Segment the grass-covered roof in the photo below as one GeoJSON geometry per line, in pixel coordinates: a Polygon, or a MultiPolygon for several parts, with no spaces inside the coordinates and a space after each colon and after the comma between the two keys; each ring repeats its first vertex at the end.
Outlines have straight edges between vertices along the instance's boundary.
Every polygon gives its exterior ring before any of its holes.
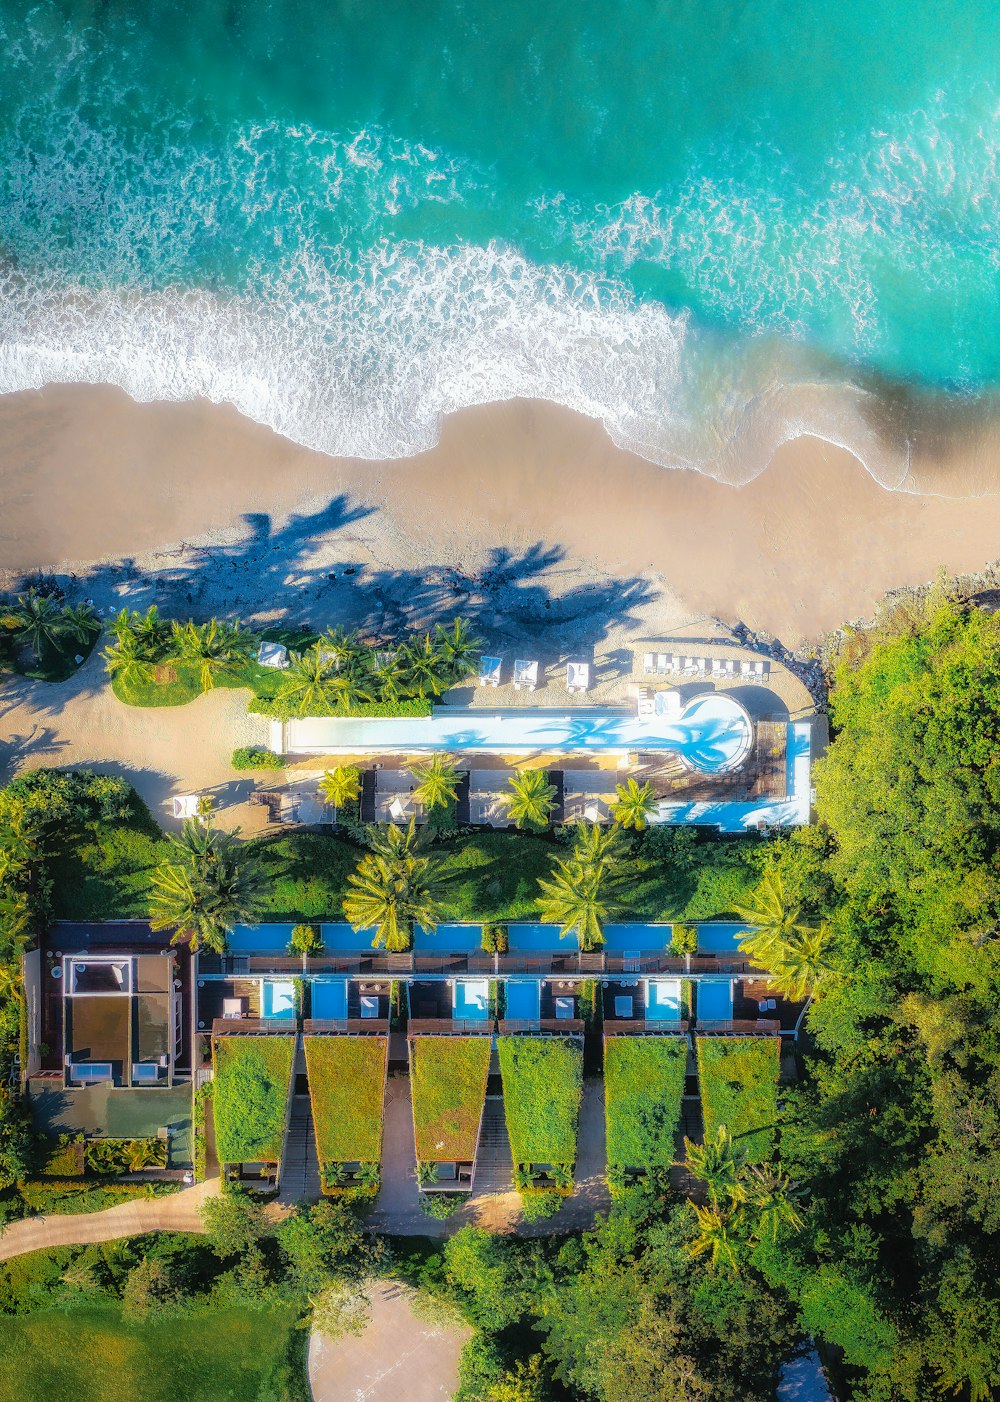
{"type": "Polygon", "coordinates": [[[215,1073],[213,1103],[218,1157],[221,1163],[276,1162],[280,1160],[283,1144],[286,1109],[294,1049],[294,1038],[290,1036],[249,1036],[230,1035],[215,1039],[213,1050],[215,1073]]]}
{"type": "Polygon", "coordinates": [[[576,1157],[577,1126],[582,1089],[582,1050],[576,1042],[559,1037],[508,1036],[499,1038],[498,1047],[503,1084],[506,1121],[515,1164],[574,1164],[576,1157]]]}
{"type": "Polygon", "coordinates": [[[706,1139],[714,1137],[720,1125],[724,1124],[751,1162],[761,1162],[769,1157],[774,1146],[780,1054],[780,1038],[772,1037],[697,1037],[697,1059],[706,1139]]]}
{"type": "Polygon", "coordinates": [[[671,1036],[616,1036],[607,1038],[604,1056],[604,1077],[608,1164],[616,1167],[638,1169],[670,1166],[676,1159],[676,1139],[680,1116],[687,1056],[687,1038],[671,1036]]]}
{"type": "Polygon", "coordinates": [[[379,1162],[381,1150],[387,1038],[378,1036],[305,1037],[304,1043],[318,1157],[321,1164],[339,1162],[379,1162]]]}
{"type": "Polygon", "coordinates": [[[410,1041],[410,1075],[417,1160],[425,1162],[471,1161],[475,1157],[480,1122],[484,1105],[491,1047],[490,1036],[417,1036],[410,1041]]]}

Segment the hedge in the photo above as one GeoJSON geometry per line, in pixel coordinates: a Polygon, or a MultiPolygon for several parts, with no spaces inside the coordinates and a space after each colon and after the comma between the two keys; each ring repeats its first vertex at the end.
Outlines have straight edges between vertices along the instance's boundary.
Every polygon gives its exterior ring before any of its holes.
{"type": "Polygon", "coordinates": [[[300,711],[295,702],[279,697],[272,698],[255,696],[248,706],[248,712],[269,718],[285,721],[308,718],[378,718],[426,717],[431,715],[433,703],[430,699],[415,697],[392,702],[375,702],[346,706],[338,704],[325,707],[312,705],[307,711],[300,711]]]}
{"type": "Polygon", "coordinates": [[[292,1036],[229,1035],[215,1039],[213,1049],[215,1075],[213,1096],[217,1152],[220,1163],[279,1162],[282,1154],[287,1101],[295,1042],[292,1036]]]}
{"type": "Polygon", "coordinates": [[[556,1037],[502,1036],[497,1040],[503,1084],[506,1121],[515,1164],[536,1164],[571,1165],[575,1162],[579,1108],[582,1095],[582,1048],[568,1039],[556,1037]]]}
{"type": "Polygon", "coordinates": [[[318,1158],[321,1166],[333,1162],[379,1163],[381,1156],[384,1093],[385,1089],[387,1038],[379,1036],[306,1036],[304,1044],[318,1158]]]}
{"type": "Polygon", "coordinates": [[[605,1112],[607,1136],[607,1163],[613,1167],[631,1169],[669,1167],[676,1159],[676,1136],[679,1125],[687,1056],[687,1039],[668,1035],[658,1036],[617,1036],[606,1039],[604,1055],[605,1112]]]}
{"type": "Polygon", "coordinates": [[[700,1037],[696,1039],[700,1086],[706,1139],[714,1137],[720,1125],[725,1125],[752,1163],[769,1159],[774,1146],[777,1111],[777,1090],[780,1062],[780,1038],[770,1037],[700,1037]]]}
{"type": "Polygon", "coordinates": [[[480,1123],[484,1105],[491,1050],[491,1037],[484,1035],[467,1036],[419,1036],[410,1040],[410,1071],[416,1155],[420,1163],[472,1161],[476,1153],[480,1123]]]}

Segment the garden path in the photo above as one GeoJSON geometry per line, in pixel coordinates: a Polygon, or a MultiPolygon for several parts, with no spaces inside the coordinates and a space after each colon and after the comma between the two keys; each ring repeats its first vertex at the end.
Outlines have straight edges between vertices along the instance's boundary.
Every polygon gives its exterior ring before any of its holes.
{"type": "Polygon", "coordinates": [[[200,1208],[205,1200],[219,1192],[220,1180],[215,1178],[160,1198],[138,1198],[98,1212],[78,1214],[53,1214],[14,1222],[0,1233],[0,1261],[45,1248],[105,1241],[153,1231],[203,1232],[200,1208]]]}

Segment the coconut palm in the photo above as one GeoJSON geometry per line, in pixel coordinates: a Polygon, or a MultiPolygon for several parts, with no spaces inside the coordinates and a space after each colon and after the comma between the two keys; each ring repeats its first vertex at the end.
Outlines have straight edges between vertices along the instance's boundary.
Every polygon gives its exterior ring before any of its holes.
{"type": "Polygon", "coordinates": [[[748,1167],[743,1174],[743,1183],[747,1204],[755,1219],[754,1234],[758,1239],[775,1241],[783,1228],[797,1233],[802,1229],[803,1220],[796,1203],[799,1193],[779,1167],[769,1164],[762,1164],[748,1167]]]}
{"type": "Polygon", "coordinates": [[[361,770],[356,766],[342,765],[324,773],[318,784],[319,791],[325,802],[339,809],[358,800],[361,790],[361,770]]]}
{"type": "Polygon", "coordinates": [[[357,632],[344,630],[341,626],[328,629],[316,645],[324,655],[324,659],[337,671],[357,666],[363,659],[364,651],[357,632]]]}
{"type": "Polygon", "coordinates": [[[87,643],[95,633],[99,632],[101,626],[92,604],[85,602],[65,606],[63,610],[63,622],[66,636],[72,637],[81,643],[87,643]]]}
{"type": "Polygon", "coordinates": [[[754,892],[751,904],[746,906],[734,905],[735,912],[753,928],[752,933],[740,944],[740,949],[766,965],[770,952],[783,947],[791,937],[809,928],[801,920],[801,907],[793,902],[786,891],[782,877],[773,871],[768,873],[754,892]]]}
{"type": "Polygon", "coordinates": [[[542,894],[537,901],[542,921],[559,925],[560,939],[576,932],[581,950],[590,950],[603,945],[603,927],[617,912],[617,908],[609,898],[612,882],[603,867],[587,867],[572,858],[567,861],[558,861],[552,879],[538,881],[542,894]]]}
{"type": "Polygon", "coordinates": [[[103,654],[109,674],[123,686],[128,687],[145,685],[151,678],[154,664],[150,658],[147,644],[130,630],[124,630],[118,634],[116,643],[105,650],[103,654]]]}
{"type": "Polygon", "coordinates": [[[740,1202],[744,1195],[740,1182],[740,1176],[745,1160],[745,1151],[735,1144],[726,1126],[720,1124],[714,1140],[708,1140],[701,1144],[696,1144],[685,1138],[685,1166],[692,1176],[706,1183],[712,1205],[717,1208],[724,1199],[733,1204],[740,1202]]]}
{"type": "Polygon", "coordinates": [[[397,702],[405,692],[408,670],[405,655],[401,650],[383,650],[373,653],[369,661],[368,673],[370,682],[379,700],[391,704],[397,702]]]}
{"type": "Polygon", "coordinates": [[[822,922],[819,927],[801,929],[775,950],[767,964],[775,990],[790,1001],[801,1001],[818,991],[818,987],[835,971],[833,955],[835,940],[832,930],[827,922],[822,922]]]}
{"type": "Polygon", "coordinates": [[[214,688],[216,678],[234,673],[241,666],[245,666],[252,656],[255,640],[252,634],[238,625],[225,623],[213,618],[201,626],[191,621],[173,624],[171,632],[175,655],[181,660],[197,664],[202,691],[214,688]]]}
{"type": "Polygon", "coordinates": [[[196,819],[186,821],[180,835],[168,838],[170,852],[153,875],[151,898],[153,910],[152,929],[174,928],[173,944],[187,939],[193,952],[203,945],[214,953],[224,953],[229,932],[237,923],[251,923],[261,910],[260,870],[238,840],[238,831],[223,833],[196,819]]]}
{"type": "Polygon", "coordinates": [[[622,828],[641,831],[646,828],[649,817],[657,808],[658,802],[654,794],[652,784],[648,781],[640,786],[634,778],[629,778],[625,784],[616,786],[617,800],[612,806],[612,815],[616,824],[622,828]]]}
{"type": "Polygon", "coordinates": [[[368,678],[357,664],[347,664],[327,676],[325,684],[326,693],[330,703],[342,710],[349,711],[360,705],[364,705],[374,700],[374,695],[368,678]]]}
{"type": "Polygon", "coordinates": [[[427,841],[411,821],[406,829],[391,824],[371,836],[369,851],[348,878],[349,890],[343,902],[346,917],[355,930],[375,929],[372,947],[384,946],[389,952],[404,952],[411,947],[414,924],[429,934],[436,929],[440,912],[441,862],[426,852],[427,841]]]}
{"type": "Polygon", "coordinates": [[[510,779],[508,791],[498,795],[498,800],[507,806],[509,815],[518,828],[541,832],[547,827],[557,794],[556,788],[548,782],[547,773],[539,768],[516,772],[510,779]]]}
{"type": "Polygon", "coordinates": [[[622,857],[624,844],[620,830],[614,827],[580,821],[576,826],[572,853],[574,860],[587,868],[595,868],[605,872],[613,869],[622,857]]]}
{"type": "Polygon", "coordinates": [[[327,710],[331,703],[330,679],[333,673],[332,664],[327,659],[322,648],[317,644],[300,653],[293,653],[287,670],[284,674],[280,687],[280,698],[295,702],[300,714],[327,710]]]}
{"type": "Polygon", "coordinates": [[[413,796],[415,800],[423,805],[430,811],[438,807],[446,808],[456,801],[458,786],[462,772],[452,756],[436,751],[425,763],[410,765],[411,776],[417,781],[413,796]]]}
{"type": "Polygon", "coordinates": [[[713,1269],[723,1266],[736,1274],[738,1270],[736,1243],[731,1233],[729,1218],[713,1206],[706,1207],[692,1202],[698,1230],[697,1236],[688,1247],[688,1253],[692,1259],[708,1255],[713,1269]]]}
{"type": "Polygon", "coordinates": [[[449,683],[450,676],[448,664],[439,646],[428,632],[420,640],[414,639],[401,646],[406,672],[406,689],[420,698],[440,697],[449,683]]]}
{"type": "Polygon", "coordinates": [[[450,629],[439,623],[435,628],[434,639],[438,651],[450,674],[452,683],[459,682],[476,671],[483,645],[482,640],[474,635],[467,620],[456,616],[450,629]]]}
{"type": "Polygon", "coordinates": [[[64,611],[58,600],[52,595],[44,594],[35,589],[31,589],[25,594],[18,597],[16,603],[8,609],[3,620],[5,626],[13,632],[16,641],[30,646],[37,660],[45,646],[57,648],[61,640],[68,635],[64,611]]]}

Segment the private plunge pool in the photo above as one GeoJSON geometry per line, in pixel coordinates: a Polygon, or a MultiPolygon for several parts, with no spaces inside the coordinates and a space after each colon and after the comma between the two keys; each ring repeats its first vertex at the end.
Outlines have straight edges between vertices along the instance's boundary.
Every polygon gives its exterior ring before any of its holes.
{"type": "Polygon", "coordinates": [[[676,716],[658,715],[638,716],[632,709],[578,707],[568,712],[521,708],[490,712],[476,708],[437,706],[428,717],[338,717],[293,719],[284,724],[283,750],[290,754],[379,753],[443,750],[455,753],[533,753],[576,754],[591,752],[675,751],[690,768],[716,774],[740,767],[753,745],[753,723],[743,706],[730,695],[713,692],[693,697],[676,716]]]}

